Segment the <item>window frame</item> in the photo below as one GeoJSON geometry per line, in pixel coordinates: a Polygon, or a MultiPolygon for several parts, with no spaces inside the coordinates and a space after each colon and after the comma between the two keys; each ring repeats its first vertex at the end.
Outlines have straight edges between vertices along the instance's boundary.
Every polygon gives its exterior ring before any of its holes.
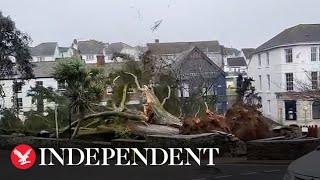
{"type": "Polygon", "coordinates": [[[318,52],[318,47],[311,47],[310,49],[311,53],[310,51],[311,55],[310,53],[311,57],[310,58],[312,59],[309,59],[313,62],[318,61],[318,55],[320,55],[318,52]],[[314,50],[316,51],[313,51],[314,50]]]}
{"type": "Polygon", "coordinates": [[[269,73],[267,76],[268,89],[270,92],[271,88],[271,79],[269,73]]]}
{"type": "Polygon", "coordinates": [[[286,48],[285,51],[285,57],[286,63],[292,63],[293,61],[293,53],[292,48],[286,48]]]}
{"type": "Polygon", "coordinates": [[[259,90],[262,90],[262,75],[259,75],[259,90]]]}
{"type": "Polygon", "coordinates": [[[294,89],[294,82],[293,73],[285,73],[286,83],[286,90],[289,91],[293,91],[294,89]]]}
{"type": "Polygon", "coordinates": [[[270,65],[270,61],[269,52],[266,53],[267,59],[267,65],[269,66],[270,65]]]}
{"type": "Polygon", "coordinates": [[[38,87],[43,87],[43,81],[36,81],[35,85],[36,84],[35,86],[38,87]],[[39,84],[40,84],[40,85],[39,86],[39,84]]]}
{"type": "Polygon", "coordinates": [[[16,98],[16,102],[17,108],[22,109],[23,109],[23,99],[21,98],[16,98]],[[21,101],[20,102],[20,100],[21,100],[21,101]]]}
{"type": "Polygon", "coordinates": [[[319,76],[318,78],[319,73],[316,71],[312,71],[310,75],[311,79],[311,89],[313,90],[317,90],[319,86],[319,76]]]}
{"type": "Polygon", "coordinates": [[[262,65],[261,54],[258,54],[258,64],[260,68],[262,65]]]}

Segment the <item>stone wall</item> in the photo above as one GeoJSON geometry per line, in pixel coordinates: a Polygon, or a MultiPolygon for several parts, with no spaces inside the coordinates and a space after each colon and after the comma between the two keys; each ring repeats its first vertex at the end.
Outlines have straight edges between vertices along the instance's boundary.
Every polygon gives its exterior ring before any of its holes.
{"type": "Polygon", "coordinates": [[[0,138],[0,149],[5,150],[12,150],[16,146],[20,144],[27,144],[31,146],[36,149],[42,147],[73,147],[82,148],[89,147],[101,148],[105,147],[120,148],[142,148],[146,147],[167,148],[182,148],[186,147],[195,149],[196,148],[219,148],[220,151],[219,156],[242,156],[246,155],[246,147],[245,143],[241,141],[233,135],[220,132],[213,132],[215,133],[210,133],[194,135],[179,135],[173,136],[155,135],[147,136],[145,140],[116,139],[110,142],[93,142],[74,140],[76,141],[64,140],[59,140],[59,144],[56,139],[48,138],[29,137],[25,136],[24,137],[1,135],[0,138]]]}
{"type": "Polygon", "coordinates": [[[316,149],[320,144],[320,139],[318,138],[313,138],[311,139],[304,139],[282,140],[274,140],[270,139],[260,140],[256,140],[247,142],[247,159],[250,160],[294,160],[316,149]]]}

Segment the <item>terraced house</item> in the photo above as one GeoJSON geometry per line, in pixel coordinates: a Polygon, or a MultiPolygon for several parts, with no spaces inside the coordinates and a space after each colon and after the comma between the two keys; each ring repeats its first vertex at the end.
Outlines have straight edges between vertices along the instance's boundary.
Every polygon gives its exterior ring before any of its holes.
{"type": "Polygon", "coordinates": [[[267,116],[275,120],[284,124],[298,124],[302,125],[307,124],[320,124],[320,113],[319,92],[320,58],[320,24],[302,24],[286,29],[254,50],[248,69],[248,75],[255,79],[255,85],[262,98],[263,102],[262,112],[267,116]]]}

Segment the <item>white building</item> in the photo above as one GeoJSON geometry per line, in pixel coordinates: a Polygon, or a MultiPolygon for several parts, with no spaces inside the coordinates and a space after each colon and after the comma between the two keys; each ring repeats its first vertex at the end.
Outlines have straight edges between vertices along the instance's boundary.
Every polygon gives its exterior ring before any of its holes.
{"type": "Polygon", "coordinates": [[[87,65],[88,64],[96,64],[97,62],[97,56],[103,54],[105,58],[105,63],[110,63],[114,62],[113,55],[117,53],[132,53],[134,54],[138,52],[133,52],[134,48],[122,42],[112,43],[105,43],[95,40],[91,40],[79,41],[75,39],[72,44],[71,49],[75,51],[73,52],[81,55],[82,59],[84,59],[87,65]]]}
{"type": "Polygon", "coordinates": [[[56,58],[60,58],[61,56],[59,49],[58,44],[57,42],[44,42],[46,43],[42,43],[34,47],[31,47],[32,62],[52,61],[55,61],[56,58]]]}
{"type": "Polygon", "coordinates": [[[262,111],[264,115],[284,124],[320,124],[320,108],[319,103],[314,102],[315,94],[312,89],[319,89],[320,53],[320,24],[302,24],[287,29],[282,32],[257,48],[253,54],[248,66],[248,76],[254,77],[256,90],[260,93],[263,103],[262,111]]]}
{"type": "MultiPolygon", "coordinates": [[[[14,108],[19,111],[21,115],[25,112],[32,110],[36,110],[37,108],[36,103],[32,103],[32,97],[28,96],[28,92],[30,91],[32,87],[40,86],[47,87],[51,87],[54,89],[63,89],[64,87],[63,85],[58,83],[53,77],[52,72],[53,74],[53,68],[57,63],[57,61],[43,61],[41,62],[32,63],[35,65],[34,70],[35,79],[30,79],[32,80],[25,81],[24,85],[18,87],[15,92],[13,88],[14,81],[21,82],[21,79],[19,79],[19,75],[9,77],[1,79],[0,83],[3,84],[3,88],[5,95],[4,99],[0,99],[0,104],[2,108],[14,108]]],[[[48,108],[53,108],[53,104],[44,102],[44,109],[48,108]]]]}

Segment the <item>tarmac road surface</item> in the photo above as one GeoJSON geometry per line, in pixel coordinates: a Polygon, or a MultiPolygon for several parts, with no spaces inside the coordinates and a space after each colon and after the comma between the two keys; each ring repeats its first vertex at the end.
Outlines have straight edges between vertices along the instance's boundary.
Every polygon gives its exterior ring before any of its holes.
{"type": "Polygon", "coordinates": [[[203,166],[183,166],[179,167],[165,166],[150,167],[142,166],[65,166],[38,166],[39,163],[38,158],[34,166],[27,170],[20,170],[15,168],[12,164],[10,158],[10,151],[0,151],[0,180],[9,180],[13,179],[26,180],[38,180],[36,179],[47,180],[51,179],[58,180],[73,179],[78,180],[82,179],[91,180],[100,180],[104,179],[111,180],[124,180],[128,179],[133,180],[216,180],[276,180],[281,180],[287,167],[287,164],[264,164],[232,163],[226,164],[220,163],[213,167],[203,166]]]}

